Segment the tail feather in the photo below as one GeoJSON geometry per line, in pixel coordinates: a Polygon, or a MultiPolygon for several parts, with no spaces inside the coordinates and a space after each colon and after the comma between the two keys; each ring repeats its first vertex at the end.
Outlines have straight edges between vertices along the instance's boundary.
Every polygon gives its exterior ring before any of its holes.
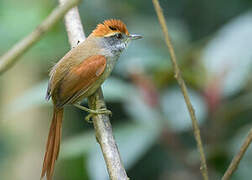
{"type": "Polygon", "coordinates": [[[63,109],[56,109],[54,106],[54,112],[53,117],[50,128],[47,142],[45,155],[44,158],[43,166],[41,176],[41,180],[46,174],[47,180],[51,180],[53,175],[55,163],[58,157],[60,147],[61,133],[62,124],[63,114],[63,109]]]}

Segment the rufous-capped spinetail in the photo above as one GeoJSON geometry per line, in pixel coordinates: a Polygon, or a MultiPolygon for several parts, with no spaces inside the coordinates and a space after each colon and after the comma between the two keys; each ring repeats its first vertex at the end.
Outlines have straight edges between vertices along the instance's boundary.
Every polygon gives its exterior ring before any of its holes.
{"type": "Polygon", "coordinates": [[[125,24],[119,20],[112,19],[110,20],[106,20],[102,23],[97,25],[96,29],[81,43],[67,53],[52,69],[50,73],[50,78],[47,91],[46,98],[48,101],[52,97],[53,105],[53,116],[49,132],[44,159],[41,177],[42,179],[46,174],[47,180],[51,180],[53,175],[55,163],[59,154],[61,135],[61,130],[64,105],[71,104],[92,114],[111,113],[109,110],[105,109],[91,110],[80,105],[81,100],[90,96],[96,91],[111,73],[121,53],[127,46],[131,40],[139,39],[143,36],[137,35],[129,34],[125,24]]]}

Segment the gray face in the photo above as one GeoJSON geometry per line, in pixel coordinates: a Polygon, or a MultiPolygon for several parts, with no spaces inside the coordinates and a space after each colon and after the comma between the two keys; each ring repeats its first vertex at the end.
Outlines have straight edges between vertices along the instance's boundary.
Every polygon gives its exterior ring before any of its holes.
{"type": "Polygon", "coordinates": [[[109,46],[113,54],[119,54],[126,48],[130,41],[130,40],[129,36],[126,35],[122,33],[117,33],[117,34],[107,37],[103,38],[105,39],[105,43],[109,46]]]}
{"type": "Polygon", "coordinates": [[[111,36],[107,37],[94,38],[99,45],[104,54],[108,56],[119,56],[124,49],[126,49],[126,48],[131,40],[141,39],[142,37],[141,35],[131,34],[132,35],[127,35],[123,33],[118,33],[111,36]]]}

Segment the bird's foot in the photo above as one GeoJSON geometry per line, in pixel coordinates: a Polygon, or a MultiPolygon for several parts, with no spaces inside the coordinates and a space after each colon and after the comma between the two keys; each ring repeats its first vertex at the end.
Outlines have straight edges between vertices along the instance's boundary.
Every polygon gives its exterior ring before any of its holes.
{"type": "Polygon", "coordinates": [[[112,112],[109,110],[105,108],[100,109],[94,110],[93,110],[89,112],[89,113],[85,118],[86,121],[90,123],[92,123],[92,120],[90,120],[94,115],[103,114],[112,115],[112,112]]]}
{"type": "Polygon", "coordinates": [[[112,112],[109,110],[105,108],[103,108],[95,110],[90,109],[80,105],[81,104],[74,104],[75,107],[76,105],[76,107],[89,113],[85,118],[86,121],[90,123],[92,123],[92,121],[90,120],[94,115],[103,114],[112,115],[112,112]]]}

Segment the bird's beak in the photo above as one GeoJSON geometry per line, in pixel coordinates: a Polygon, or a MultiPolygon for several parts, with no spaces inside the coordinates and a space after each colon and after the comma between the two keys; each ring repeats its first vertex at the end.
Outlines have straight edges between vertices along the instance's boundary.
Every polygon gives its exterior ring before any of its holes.
{"type": "Polygon", "coordinates": [[[143,37],[143,36],[135,34],[131,34],[130,36],[129,34],[129,39],[132,40],[142,39],[143,37]]]}

